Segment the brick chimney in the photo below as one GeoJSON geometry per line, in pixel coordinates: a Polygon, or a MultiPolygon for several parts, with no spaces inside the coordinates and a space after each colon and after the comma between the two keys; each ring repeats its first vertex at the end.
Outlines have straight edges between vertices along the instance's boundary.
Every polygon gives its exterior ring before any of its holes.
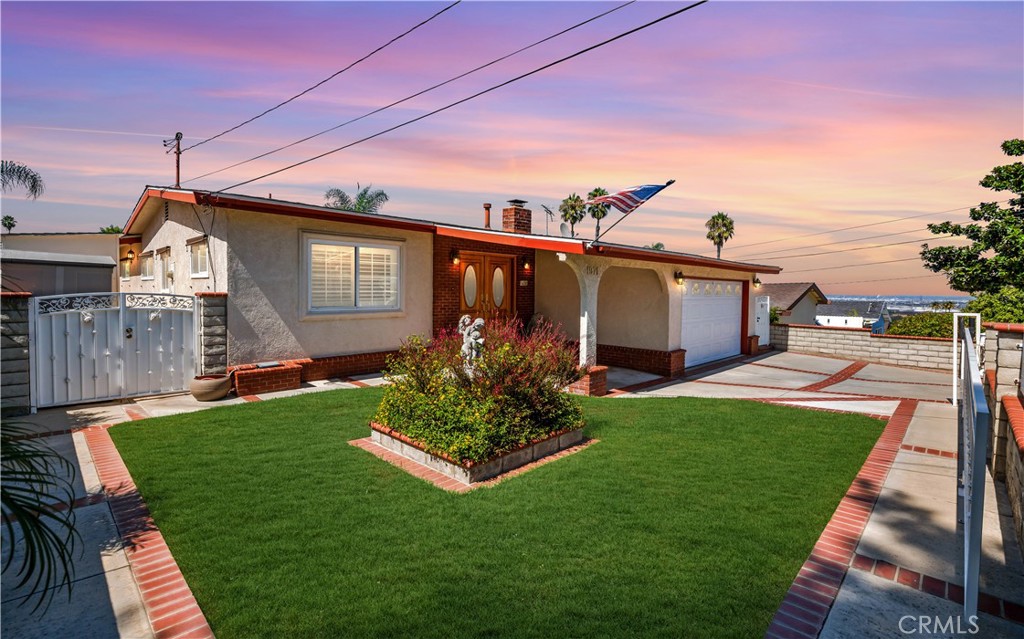
{"type": "Polygon", "coordinates": [[[484,213],[484,229],[491,229],[491,203],[483,203],[484,213]]]}
{"type": "Polygon", "coordinates": [[[516,199],[508,200],[509,207],[503,209],[503,231],[512,233],[527,234],[532,233],[532,211],[528,209],[524,208],[525,201],[516,199]]]}

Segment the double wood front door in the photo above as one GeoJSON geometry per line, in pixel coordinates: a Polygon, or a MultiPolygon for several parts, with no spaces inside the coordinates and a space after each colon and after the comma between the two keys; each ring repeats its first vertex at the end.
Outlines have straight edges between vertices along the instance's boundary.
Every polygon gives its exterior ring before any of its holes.
{"type": "Polygon", "coordinates": [[[515,277],[514,257],[510,256],[475,253],[461,253],[460,258],[460,313],[488,319],[509,317],[515,315],[514,282],[515,277]]]}

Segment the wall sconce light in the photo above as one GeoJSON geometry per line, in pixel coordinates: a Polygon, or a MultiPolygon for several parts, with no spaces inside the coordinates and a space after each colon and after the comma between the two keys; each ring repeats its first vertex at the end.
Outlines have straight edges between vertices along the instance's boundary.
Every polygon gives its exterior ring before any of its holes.
{"type": "Polygon", "coordinates": [[[129,249],[126,254],[126,257],[130,260],[134,260],[136,255],[134,251],[131,249],[129,249]]]}
{"type": "Polygon", "coordinates": [[[524,261],[523,267],[525,271],[530,271],[531,267],[531,265],[528,259],[524,261]]]}
{"type": "Polygon", "coordinates": [[[461,258],[458,250],[451,250],[450,257],[452,264],[456,265],[460,264],[461,258]]]}
{"type": "Polygon", "coordinates": [[[674,277],[676,284],[680,286],[685,286],[685,279],[683,273],[680,271],[675,271],[674,277]]]}
{"type": "Polygon", "coordinates": [[[756,275],[753,280],[753,286],[756,290],[760,288],[762,284],[760,280],[756,275]]]}

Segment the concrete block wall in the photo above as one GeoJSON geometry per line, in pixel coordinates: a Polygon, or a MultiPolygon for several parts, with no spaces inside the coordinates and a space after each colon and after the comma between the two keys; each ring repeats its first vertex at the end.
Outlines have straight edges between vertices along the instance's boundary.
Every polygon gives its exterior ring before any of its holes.
{"type": "Polygon", "coordinates": [[[798,352],[893,365],[935,370],[952,371],[952,338],[941,338],[874,335],[868,329],[776,324],[771,326],[772,346],[779,350],[798,352]]]}
{"type": "Polygon", "coordinates": [[[0,416],[6,418],[29,414],[30,410],[29,314],[29,304],[31,293],[3,291],[0,295],[0,416]]]}
{"type": "Polygon", "coordinates": [[[200,370],[203,375],[227,373],[227,293],[215,292],[201,292],[196,294],[197,302],[197,309],[196,326],[199,332],[199,354],[200,370]]]}
{"type": "Polygon", "coordinates": [[[1018,381],[1022,352],[1019,347],[1024,339],[1024,324],[988,323],[984,325],[986,332],[986,380],[988,385],[986,389],[992,421],[990,448],[990,469],[994,477],[999,480],[1006,480],[1007,464],[1007,448],[1012,439],[1007,413],[1002,398],[1017,395],[1020,388],[1018,381]]]}
{"type": "Polygon", "coordinates": [[[1024,548],[1024,407],[1022,407],[1020,390],[1017,395],[1004,397],[1001,403],[1007,415],[1009,424],[1009,435],[1006,442],[1005,451],[1006,484],[1012,512],[1014,528],[1020,547],[1024,548]]]}

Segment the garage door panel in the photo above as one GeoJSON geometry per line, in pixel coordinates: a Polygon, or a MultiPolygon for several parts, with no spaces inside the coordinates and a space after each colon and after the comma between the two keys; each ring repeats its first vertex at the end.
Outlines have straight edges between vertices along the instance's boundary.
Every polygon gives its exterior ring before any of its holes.
{"type": "Polygon", "coordinates": [[[736,282],[709,280],[696,280],[688,283],[682,302],[681,344],[686,351],[686,363],[690,366],[738,355],[741,349],[742,285],[736,282]]]}

